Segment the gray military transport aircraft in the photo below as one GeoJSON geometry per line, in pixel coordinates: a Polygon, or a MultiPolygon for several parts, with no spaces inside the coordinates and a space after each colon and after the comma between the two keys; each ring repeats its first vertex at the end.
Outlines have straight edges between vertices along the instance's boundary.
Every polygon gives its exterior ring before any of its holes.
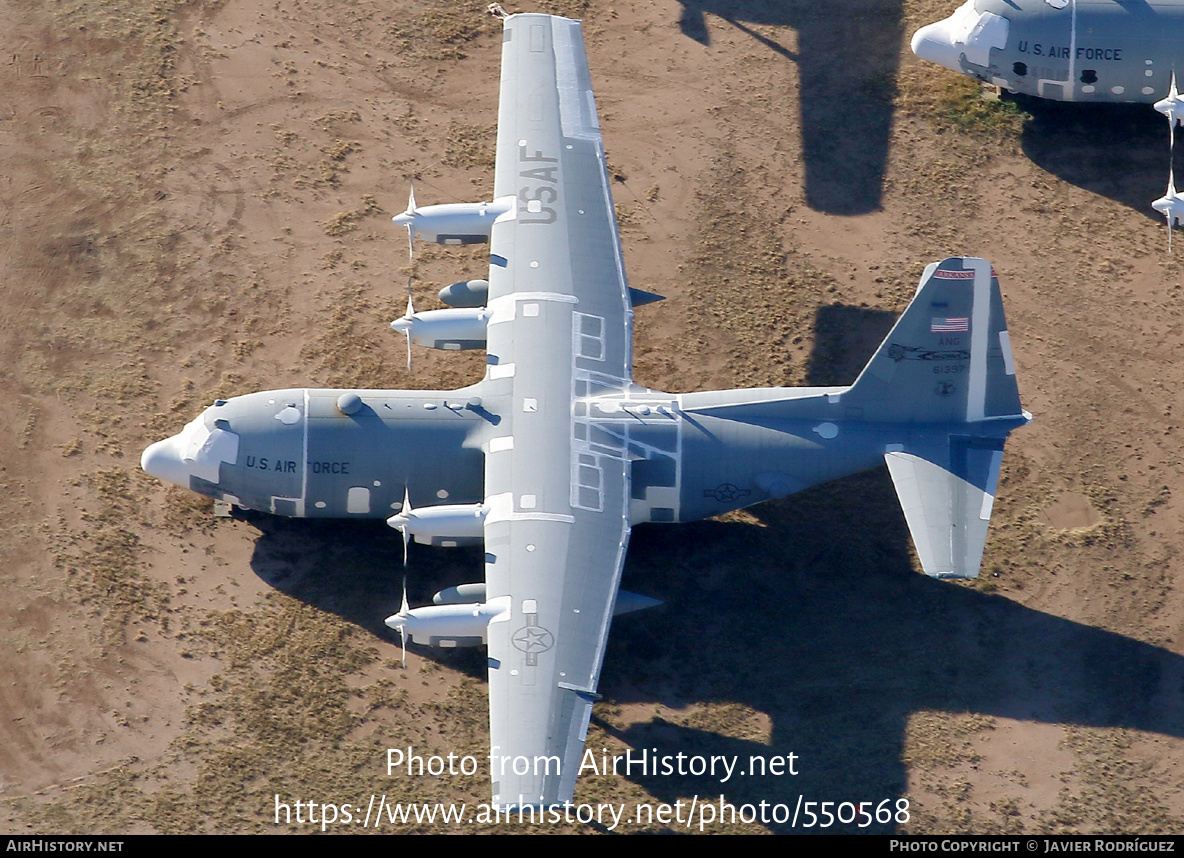
{"type": "Polygon", "coordinates": [[[1011,91],[1059,101],[1153,103],[1168,94],[1173,71],[1184,73],[1184,0],[967,0],[948,18],[921,28],[912,36],[911,47],[917,57],[1011,91]]]}
{"type": "MultiPolygon", "coordinates": [[[[1009,91],[1059,101],[1097,103],[1149,103],[1168,118],[1171,131],[1170,148],[1174,149],[1175,127],[1184,120],[1184,100],[1177,89],[1177,72],[1184,74],[1184,0],[966,0],[949,18],[920,28],[912,37],[911,48],[918,57],[1009,91]]],[[[1170,245],[1172,228],[1184,222],[1184,194],[1177,193],[1171,169],[1167,193],[1151,205],[1167,218],[1170,245]]]]}
{"type": "Polygon", "coordinates": [[[887,463],[925,572],[936,577],[976,577],[980,565],[1006,436],[1031,418],[1021,407],[998,283],[989,262],[958,257],[928,265],[912,302],[852,386],[777,388],[669,394],[634,385],[631,362],[633,307],[653,296],[627,286],[580,23],[562,18],[523,13],[505,18],[494,200],[488,203],[410,207],[395,219],[415,238],[449,244],[490,242],[489,278],[443,289],[453,309],[408,314],[392,324],[412,342],[437,348],[486,348],[488,364],[482,381],[456,391],[288,389],[218,400],[180,432],[145,449],[141,467],[151,475],[246,509],[303,518],[384,518],[407,539],[440,546],[485,542],[485,581],[440,592],[432,606],[402,609],[386,622],[414,642],[437,646],[487,645],[493,803],[501,807],[552,806],[572,798],[613,614],[648,602],[618,591],[631,526],[644,522],[685,522],[711,517],[887,463]]]}

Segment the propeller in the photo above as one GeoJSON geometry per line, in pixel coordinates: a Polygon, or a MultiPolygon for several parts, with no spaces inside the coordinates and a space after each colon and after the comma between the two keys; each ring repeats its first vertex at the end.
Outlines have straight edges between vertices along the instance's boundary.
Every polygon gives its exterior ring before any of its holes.
{"type": "Polygon", "coordinates": [[[1184,101],[1181,97],[1177,87],[1175,72],[1172,72],[1170,89],[1167,96],[1154,104],[1154,108],[1168,118],[1172,132],[1172,138],[1174,143],[1174,129],[1178,123],[1184,122],[1184,101]]]}
{"type": "Polygon", "coordinates": [[[1152,203],[1152,207],[1157,211],[1162,213],[1166,216],[1169,233],[1169,253],[1171,253],[1172,245],[1172,233],[1177,222],[1184,217],[1184,195],[1177,193],[1174,184],[1174,169],[1170,168],[1169,175],[1169,182],[1166,194],[1152,203]]]}
{"type": "Polygon", "coordinates": [[[1168,119],[1170,132],[1169,145],[1169,157],[1170,161],[1168,189],[1166,195],[1152,203],[1152,207],[1166,216],[1169,231],[1168,242],[1169,255],[1172,251],[1172,233],[1178,220],[1184,215],[1184,200],[1174,187],[1174,145],[1175,129],[1178,123],[1184,123],[1184,100],[1178,91],[1176,75],[1173,69],[1168,96],[1154,103],[1154,108],[1168,119]]]}
{"type": "MultiPolygon", "coordinates": [[[[399,611],[386,619],[386,625],[400,632],[402,651],[402,666],[406,668],[406,640],[407,634],[405,626],[409,619],[410,606],[407,599],[406,574],[403,576],[402,599],[399,611]]],[[[403,542],[403,560],[405,570],[408,562],[408,546],[411,534],[406,526],[410,518],[411,508],[409,496],[409,490],[406,486],[404,500],[399,513],[387,519],[387,524],[401,531],[403,542]]]]}
{"type": "Polygon", "coordinates": [[[406,338],[407,356],[407,371],[411,373],[412,363],[412,327],[414,323],[414,311],[411,286],[412,278],[408,277],[408,299],[407,308],[404,316],[391,322],[391,329],[404,333],[406,338]]]}
{"type": "Polygon", "coordinates": [[[404,500],[399,512],[387,519],[388,525],[399,530],[403,538],[403,560],[405,569],[408,562],[408,546],[411,536],[410,532],[406,525],[410,520],[413,511],[411,507],[409,496],[409,488],[405,486],[405,493],[404,500]]]}
{"type": "Polygon", "coordinates": [[[385,622],[388,626],[399,631],[400,635],[402,651],[402,667],[406,668],[406,640],[407,634],[405,625],[409,618],[410,607],[407,599],[406,576],[403,577],[402,599],[399,611],[394,615],[387,618],[385,622]]]}
{"type": "Polygon", "coordinates": [[[410,187],[410,191],[407,209],[402,213],[393,217],[392,220],[395,224],[401,225],[406,227],[409,241],[409,260],[413,262],[413,251],[415,230],[414,223],[417,214],[417,210],[414,193],[414,185],[412,180],[410,187]]]}

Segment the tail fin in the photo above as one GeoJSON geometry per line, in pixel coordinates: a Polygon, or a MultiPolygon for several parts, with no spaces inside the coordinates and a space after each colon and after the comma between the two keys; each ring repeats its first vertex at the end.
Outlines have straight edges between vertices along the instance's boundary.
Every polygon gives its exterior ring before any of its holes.
{"type": "Polygon", "coordinates": [[[914,299],[850,389],[841,396],[848,415],[860,414],[866,420],[912,423],[970,423],[1011,418],[1023,420],[998,281],[990,263],[982,259],[952,258],[927,266],[914,299]]]}
{"type": "Polygon", "coordinates": [[[983,259],[953,258],[927,266],[915,297],[851,387],[807,389],[804,395],[788,395],[781,389],[757,392],[762,396],[729,401],[718,394],[686,395],[684,412],[773,425],[789,420],[812,421],[812,431],[823,439],[837,438],[844,427],[871,433],[877,452],[882,449],[925,573],[935,577],[976,577],[981,562],[1000,469],[1004,441],[1011,430],[1028,422],[1031,416],[1021,407],[999,286],[991,265],[983,259]]]}
{"type": "Polygon", "coordinates": [[[982,259],[954,258],[927,266],[916,296],[850,390],[842,396],[848,412],[861,409],[864,419],[903,423],[900,443],[888,445],[885,458],[924,571],[933,577],[976,577],[980,566],[1000,470],[1004,440],[1009,431],[1031,419],[1021,408],[998,282],[990,264],[982,259]]]}

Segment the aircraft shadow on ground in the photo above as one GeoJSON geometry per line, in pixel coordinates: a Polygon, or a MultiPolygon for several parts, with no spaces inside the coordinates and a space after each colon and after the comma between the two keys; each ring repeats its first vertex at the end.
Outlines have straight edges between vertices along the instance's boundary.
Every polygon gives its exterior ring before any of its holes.
{"type": "MultiPolygon", "coordinates": [[[[797,755],[797,776],[719,779],[634,776],[661,801],[725,795],[731,804],[779,803],[793,809],[800,794],[808,801],[894,801],[906,791],[905,732],[914,713],[933,711],[1095,727],[1124,727],[1184,737],[1184,658],[1161,648],[1027,608],[969,585],[930,579],[914,571],[909,534],[889,476],[883,467],[750,509],[759,525],[710,521],[670,528],[643,525],[634,531],[622,587],[663,599],[664,607],[614,622],[601,691],[616,703],[659,703],[673,710],[698,706],[693,728],[657,718],[619,730],[599,721],[606,731],[637,751],[737,758],[745,768],[751,758],[797,755]],[[742,721],[749,709],[769,717],[770,742],[742,738],[759,726],[742,721]]],[[[896,313],[832,304],[818,309],[806,383],[823,386],[851,383],[896,320],[896,313]]],[[[1006,584],[1007,567],[993,564],[981,572],[985,583],[1006,584]]],[[[894,829],[890,823],[864,829],[886,834],[894,829]]]]}
{"type": "Polygon", "coordinates": [[[840,304],[820,306],[815,315],[813,345],[806,367],[806,385],[811,386],[851,385],[899,317],[897,313],[869,308],[840,304]]]}
{"type": "MultiPolygon", "coordinates": [[[[401,534],[375,521],[307,521],[252,515],[251,524],[260,531],[250,565],[261,580],[277,590],[332,614],[381,638],[398,644],[400,636],[385,625],[384,619],[399,610],[405,574],[409,603],[414,606],[430,604],[433,593],[448,586],[483,580],[483,551],[478,548],[437,549],[413,544],[409,547],[408,564],[404,570],[401,534]]],[[[484,647],[443,650],[411,644],[408,649],[477,678],[486,679],[486,660],[484,647]]]]}
{"type": "MultiPolygon", "coordinates": [[[[1169,157],[1169,129],[1163,116],[1144,104],[1068,104],[1021,96],[1006,96],[1031,115],[1022,132],[1022,151],[1037,166],[1076,186],[1116,201],[1161,222],[1164,218],[1151,208],[1151,202],[1164,194],[1168,181],[1169,157]]],[[[1073,217],[1072,211],[1058,211],[1054,199],[1047,200],[1050,224],[1063,215],[1073,217]]]]}
{"type": "MultiPolygon", "coordinates": [[[[861,802],[900,798],[907,786],[904,740],[909,719],[918,712],[963,713],[1102,728],[1121,727],[1184,736],[1184,658],[1160,648],[1024,607],[1009,599],[950,582],[932,580],[912,571],[907,532],[886,472],[879,470],[813,489],[783,501],[753,508],[762,526],[712,522],[687,525],[680,531],[643,526],[635,532],[624,586],[664,599],[664,607],[614,624],[601,691],[617,703],[658,703],[675,710],[697,706],[689,728],[658,719],[610,732],[631,747],[663,754],[738,755],[743,769],[751,757],[797,754],[799,776],[736,778],[725,784],[711,778],[635,777],[660,801],[724,795],[734,804],[781,803],[793,808],[797,799],[861,802]],[[746,709],[766,714],[770,727],[769,743],[746,738],[761,724],[742,721],[746,709]]],[[[1007,570],[984,569],[985,581],[1006,582],[1007,570]]],[[[869,830],[887,834],[893,826],[873,826],[869,830]]]]}
{"type": "MultiPolygon", "coordinates": [[[[738,777],[726,783],[710,777],[630,776],[662,802],[724,796],[734,805],[769,803],[794,807],[800,794],[806,801],[894,802],[906,792],[905,739],[909,719],[919,712],[961,713],[1099,728],[1121,727],[1184,737],[1184,658],[1165,649],[1034,610],[970,585],[933,580],[914,572],[908,532],[886,469],[880,468],[749,509],[756,522],[710,521],[675,526],[641,525],[633,533],[621,587],[664,600],[663,606],[614,619],[599,690],[612,705],[660,705],[674,711],[697,707],[686,725],[655,717],[620,730],[601,717],[594,722],[629,747],[663,755],[724,756],[747,768],[750,758],[796,755],[796,776],[738,777]]],[[[399,639],[382,621],[399,607],[403,575],[401,537],[376,522],[307,522],[262,516],[252,522],[260,532],[251,566],[264,583],[390,641],[399,639]]],[[[841,305],[819,308],[808,382],[814,386],[851,382],[895,319],[895,314],[841,305]]],[[[482,578],[482,551],[475,549],[434,549],[412,545],[407,575],[410,604],[426,604],[437,589],[482,578]]],[[[475,677],[485,676],[485,649],[414,651],[475,677]]],[[[1006,561],[983,569],[984,582],[1007,585],[1006,561]]],[[[891,822],[862,830],[886,834],[896,827],[891,822]]],[[[836,824],[830,831],[861,829],[836,824]]]]}
{"type": "Polygon", "coordinates": [[[823,5],[811,0],[679,0],[683,7],[679,21],[683,34],[704,44],[711,44],[706,15],[716,16],[769,48],[776,55],[797,64],[801,82],[800,103],[806,203],[815,210],[838,215],[855,215],[880,210],[902,36],[901,0],[831,0],[823,5]],[[797,34],[796,51],[754,30],[753,26],[793,27],[797,34]]]}

